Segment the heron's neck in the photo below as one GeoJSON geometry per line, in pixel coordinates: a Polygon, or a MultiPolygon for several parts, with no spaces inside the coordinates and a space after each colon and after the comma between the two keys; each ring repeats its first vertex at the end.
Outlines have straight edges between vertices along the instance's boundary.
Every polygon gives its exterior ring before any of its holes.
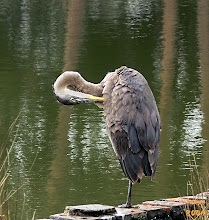
{"type": "Polygon", "coordinates": [[[86,81],[79,73],[75,72],[65,72],[59,77],[58,78],[54,85],[55,90],[60,91],[64,91],[65,90],[67,86],[71,86],[75,88],[77,90],[81,92],[89,94],[100,97],[102,96],[103,85],[102,83],[96,84],[86,81]]]}
{"type": "Polygon", "coordinates": [[[102,96],[102,92],[103,88],[102,84],[98,83],[100,84],[95,84],[87,81],[80,75],[76,77],[75,76],[74,83],[73,87],[77,88],[75,89],[81,92],[89,94],[100,97],[102,96]]]}
{"type": "Polygon", "coordinates": [[[90,94],[96,96],[101,97],[102,95],[103,86],[99,83],[100,84],[95,84],[87,81],[83,78],[81,76],[81,80],[76,84],[76,88],[80,91],[84,93],[90,94]]]}

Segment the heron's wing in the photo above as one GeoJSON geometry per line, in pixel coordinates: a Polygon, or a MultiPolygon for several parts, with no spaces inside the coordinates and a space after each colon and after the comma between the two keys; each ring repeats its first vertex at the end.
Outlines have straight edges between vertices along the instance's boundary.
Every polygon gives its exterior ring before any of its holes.
{"type": "Polygon", "coordinates": [[[107,81],[104,88],[103,93],[105,99],[104,108],[106,116],[106,124],[107,130],[115,152],[119,159],[123,170],[126,176],[133,182],[135,182],[141,178],[144,174],[154,176],[157,164],[160,129],[160,122],[158,110],[152,93],[144,77],[136,71],[127,68],[130,72],[126,74],[116,74],[112,76],[112,78],[107,81]]]}

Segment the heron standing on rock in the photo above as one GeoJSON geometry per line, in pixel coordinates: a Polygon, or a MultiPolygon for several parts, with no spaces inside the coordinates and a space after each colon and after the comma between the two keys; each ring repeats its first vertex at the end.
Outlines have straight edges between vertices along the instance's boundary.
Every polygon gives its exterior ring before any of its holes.
{"type": "Polygon", "coordinates": [[[145,78],[136,70],[123,66],[113,72],[108,73],[100,83],[96,84],[88,82],[77,72],[67,71],[60,75],[55,82],[53,86],[54,93],[57,100],[63,104],[68,105],[83,103],[100,103],[104,109],[104,114],[106,118],[106,128],[114,150],[120,162],[123,171],[125,175],[129,180],[129,185],[128,189],[127,202],[121,207],[131,207],[131,192],[132,184],[139,182],[144,175],[154,177],[156,170],[158,157],[160,136],[160,118],[157,106],[152,92],[145,78]],[[73,87],[76,91],[69,89],[69,86],[73,87]]]}

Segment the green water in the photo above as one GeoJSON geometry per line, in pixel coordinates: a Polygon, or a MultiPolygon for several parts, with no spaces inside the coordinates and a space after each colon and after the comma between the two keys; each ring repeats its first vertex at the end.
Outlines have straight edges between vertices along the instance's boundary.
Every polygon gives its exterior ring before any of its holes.
{"type": "Polygon", "coordinates": [[[186,195],[187,191],[187,184],[190,180],[191,164],[189,155],[194,152],[199,172],[203,176],[207,173],[209,166],[208,162],[209,152],[208,140],[209,126],[209,6],[208,0],[189,1],[161,0],[118,0],[114,1],[84,0],[46,0],[14,1],[0,1],[0,141],[1,145],[9,127],[19,114],[19,117],[7,143],[7,148],[14,142],[14,147],[10,156],[10,175],[7,181],[8,190],[16,190],[17,186],[24,184],[18,193],[18,203],[15,203],[16,193],[10,200],[10,209],[13,216],[17,205],[19,219],[31,219],[34,212],[37,218],[47,217],[51,214],[62,212],[67,205],[94,203],[116,205],[125,203],[128,183],[124,176],[107,135],[105,128],[105,120],[102,109],[90,104],[74,106],[63,106],[55,100],[52,90],[52,85],[56,78],[65,70],[77,70],[88,80],[96,83],[102,80],[106,73],[124,65],[137,69],[145,76],[154,94],[160,111],[162,126],[159,161],[155,179],[145,178],[133,187],[132,203],[136,204],[144,201],[186,195]]]}

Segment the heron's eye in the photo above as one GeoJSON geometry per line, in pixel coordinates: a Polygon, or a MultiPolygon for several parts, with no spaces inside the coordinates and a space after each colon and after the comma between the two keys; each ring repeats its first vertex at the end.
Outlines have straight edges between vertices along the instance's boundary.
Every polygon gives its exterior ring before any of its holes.
{"type": "Polygon", "coordinates": [[[73,98],[71,98],[71,101],[75,101],[75,99],[73,98]]]}

